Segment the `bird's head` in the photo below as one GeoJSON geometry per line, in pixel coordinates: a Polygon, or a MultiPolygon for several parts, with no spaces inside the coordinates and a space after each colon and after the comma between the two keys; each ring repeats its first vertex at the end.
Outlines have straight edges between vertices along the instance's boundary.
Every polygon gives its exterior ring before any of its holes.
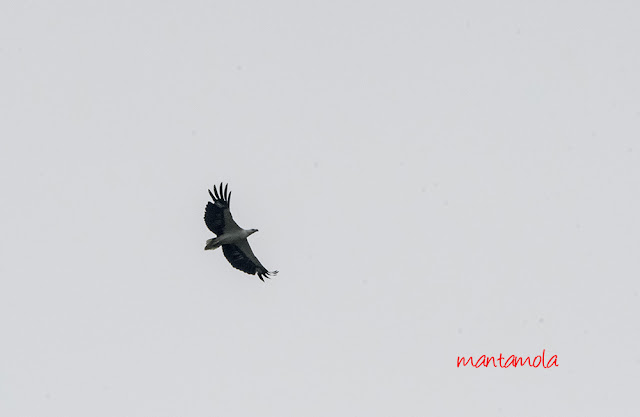
{"type": "Polygon", "coordinates": [[[256,232],[258,232],[258,229],[251,229],[249,230],[250,234],[249,232],[250,235],[256,232]]]}

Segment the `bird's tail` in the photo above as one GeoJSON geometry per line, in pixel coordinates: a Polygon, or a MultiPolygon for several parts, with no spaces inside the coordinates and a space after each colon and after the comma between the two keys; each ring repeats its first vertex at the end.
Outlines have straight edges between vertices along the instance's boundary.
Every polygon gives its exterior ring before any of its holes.
{"type": "Polygon", "coordinates": [[[218,240],[218,238],[211,238],[210,240],[209,238],[206,242],[205,250],[213,250],[221,246],[221,245],[218,240]]]}

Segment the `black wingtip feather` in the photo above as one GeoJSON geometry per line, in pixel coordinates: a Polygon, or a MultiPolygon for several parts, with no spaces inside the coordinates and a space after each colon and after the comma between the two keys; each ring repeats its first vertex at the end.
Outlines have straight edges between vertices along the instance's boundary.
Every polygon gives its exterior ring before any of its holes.
{"type": "Polygon", "coordinates": [[[275,270],[276,271],[269,271],[261,272],[257,272],[258,277],[259,277],[263,282],[265,277],[269,279],[271,279],[272,276],[276,276],[277,275],[279,271],[275,270]]]}
{"type": "Polygon", "coordinates": [[[228,184],[221,183],[220,185],[214,185],[213,192],[210,190],[208,190],[210,195],[214,202],[219,200],[227,204],[227,208],[229,206],[231,191],[228,191],[228,184]]]}
{"type": "Polygon", "coordinates": [[[231,193],[228,189],[228,183],[226,184],[221,183],[220,185],[213,185],[213,192],[209,189],[208,191],[214,203],[218,203],[226,205],[228,209],[231,193]]]}

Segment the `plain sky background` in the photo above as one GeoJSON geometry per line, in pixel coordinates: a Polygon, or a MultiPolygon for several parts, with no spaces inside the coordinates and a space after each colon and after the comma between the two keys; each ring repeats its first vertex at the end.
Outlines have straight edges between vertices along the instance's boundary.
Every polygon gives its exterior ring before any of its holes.
{"type": "Polygon", "coordinates": [[[638,383],[640,376],[639,274],[640,270],[640,5],[631,1],[442,1],[11,1],[0,3],[0,415],[8,417],[165,416],[638,416],[638,383]],[[233,215],[241,227],[261,229],[249,241],[262,264],[281,273],[267,283],[233,269],[220,253],[202,250],[210,234],[202,219],[209,188],[222,181],[231,183],[233,215]],[[558,355],[558,368],[457,369],[457,355],[539,355],[558,355]]]}

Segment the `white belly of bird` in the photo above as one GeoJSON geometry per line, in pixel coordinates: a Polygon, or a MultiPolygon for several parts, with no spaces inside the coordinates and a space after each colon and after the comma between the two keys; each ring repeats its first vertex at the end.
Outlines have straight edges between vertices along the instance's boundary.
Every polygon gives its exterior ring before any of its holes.
{"type": "Polygon", "coordinates": [[[232,244],[241,240],[245,239],[249,236],[249,232],[245,230],[239,230],[241,231],[237,231],[230,233],[223,234],[223,235],[218,237],[218,241],[222,244],[232,244]]]}

